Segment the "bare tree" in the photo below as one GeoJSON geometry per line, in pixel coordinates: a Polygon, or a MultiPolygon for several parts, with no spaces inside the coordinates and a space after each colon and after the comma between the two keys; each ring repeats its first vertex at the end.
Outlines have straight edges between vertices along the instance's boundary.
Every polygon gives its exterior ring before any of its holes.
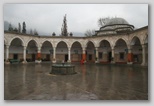
{"type": "Polygon", "coordinates": [[[13,31],[13,28],[10,22],[9,26],[8,31],[11,31],[9,32],[13,31]]]}
{"type": "Polygon", "coordinates": [[[19,31],[17,30],[19,29],[15,28],[12,30],[17,33],[19,31]]]}
{"type": "Polygon", "coordinates": [[[85,33],[85,35],[86,37],[95,35],[95,30],[87,30],[85,33]]]}
{"type": "Polygon", "coordinates": [[[111,19],[113,18],[107,17],[105,18],[99,18],[98,21],[98,26],[101,27],[105,25],[109,22],[110,18],[111,19]]]}
{"type": "Polygon", "coordinates": [[[30,29],[30,34],[33,35],[33,31],[34,30],[30,29]]]}
{"type": "Polygon", "coordinates": [[[21,33],[21,26],[19,22],[18,25],[18,33],[21,33]]]}
{"type": "Polygon", "coordinates": [[[34,29],[34,35],[38,35],[38,33],[36,29],[34,29]]]}

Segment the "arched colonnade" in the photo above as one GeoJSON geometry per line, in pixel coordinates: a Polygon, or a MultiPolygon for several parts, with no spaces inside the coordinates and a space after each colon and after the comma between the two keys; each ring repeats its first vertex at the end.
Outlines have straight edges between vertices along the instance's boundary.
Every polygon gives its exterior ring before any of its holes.
{"type": "Polygon", "coordinates": [[[5,36],[4,43],[4,49],[5,61],[7,61],[10,59],[20,59],[24,63],[37,60],[40,59],[43,61],[50,61],[54,62],[58,61],[77,62],[83,60],[86,62],[107,63],[124,63],[133,64],[131,63],[138,64],[147,65],[148,61],[148,35],[140,36],[136,36],[134,35],[126,39],[126,37],[115,37],[117,38],[110,37],[106,38],[102,37],[86,38],[87,37],[76,38],[78,39],[67,38],[67,37],[63,39],[59,37],[55,38],[35,38],[31,37],[31,38],[27,40],[27,38],[25,41],[24,37],[20,37],[20,35],[17,35],[13,37],[9,39],[8,40],[5,36]]]}

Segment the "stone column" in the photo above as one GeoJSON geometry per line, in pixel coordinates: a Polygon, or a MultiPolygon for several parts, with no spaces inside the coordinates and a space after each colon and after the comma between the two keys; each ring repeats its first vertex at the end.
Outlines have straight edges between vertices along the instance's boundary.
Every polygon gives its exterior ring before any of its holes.
{"type": "Polygon", "coordinates": [[[71,47],[68,47],[68,61],[70,64],[71,60],[71,47]]]}
{"type": "Polygon", "coordinates": [[[37,59],[34,61],[37,63],[41,63],[42,62],[41,57],[41,48],[39,46],[37,49],[37,59]]]}
{"type": "Polygon", "coordinates": [[[41,48],[39,46],[37,49],[37,59],[40,58],[41,58],[41,48]]]}
{"type": "Polygon", "coordinates": [[[148,44],[145,44],[146,48],[145,49],[145,56],[146,54],[145,59],[145,63],[147,67],[148,65],[148,44]]]}
{"type": "Polygon", "coordinates": [[[128,49],[127,62],[127,64],[133,64],[133,57],[132,48],[130,46],[128,49]]]}
{"type": "Polygon", "coordinates": [[[95,47],[96,52],[95,57],[95,63],[99,63],[98,58],[98,47],[95,47]]]}
{"type": "Polygon", "coordinates": [[[146,45],[142,44],[142,64],[140,65],[145,66],[146,65],[145,61],[146,55],[145,51],[146,47],[146,45]]]}
{"type": "Polygon", "coordinates": [[[112,48],[112,54],[111,63],[115,63],[114,54],[114,48],[112,48]]]}
{"type": "Polygon", "coordinates": [[[26,58],[26,48],[28,47],[24,46],[23,47],[23,63],[27,63],[26,58]]]}
{"type": "Polygon", "coordinates": [[[56,47],[53,47],[53,61],[51,62],[55,63],[56,61],[56,47]]]}
{"type": "Polygon", "coordinates": [[[86,61],[86,48],[84,46],[82,49],[82,59],[85,63],[86,61]]]}
{"type": "Polygon", "coordinates": [[[9,56],[9,46],[11,45],[6,45],[6,57],[5,61],[8,62],[9,56]]]}

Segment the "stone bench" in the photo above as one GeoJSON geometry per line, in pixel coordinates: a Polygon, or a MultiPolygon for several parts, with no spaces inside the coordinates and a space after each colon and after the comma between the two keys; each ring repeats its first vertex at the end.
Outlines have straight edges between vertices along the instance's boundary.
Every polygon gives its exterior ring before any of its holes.
{"type": "Polygon", "coordinates": [[[21,62],[17,59],[11,59],[9,60],[11,64],[14,63],[19,63],[21,62]]]}

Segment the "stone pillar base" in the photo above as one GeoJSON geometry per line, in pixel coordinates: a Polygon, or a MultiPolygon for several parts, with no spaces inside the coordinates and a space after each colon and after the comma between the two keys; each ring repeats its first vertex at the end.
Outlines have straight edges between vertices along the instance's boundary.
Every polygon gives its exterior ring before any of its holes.
{"type": "Polygon", "coordinates": [[[111,61],[111,64],[115,64],[115,61],[111,61]]]}
{"type": "Polygon", "coordinates": [[[10,62],[5,62],[5,64],[10,64],[10,62]]]}
{"type": "Polygon", "coordinates": [[[66,61],[69,63],[71,63],[71,60],[66,61]]]}
{"type": "Polygon", "coordinates": [[[56,63],[56,60],[53,60],[52,63],[56,63]]]}
{"type": "Polygon", "coordinates": [[[26,61],[21,62],[24,64],[25,64],[28,62],[26,61]]]}
{"type": "Polygon", "coordinates": [[[99,63],[99,61],[95,61],[95,63],[99,63]]]}
{"type": "Polygon", "coordinates": [[[43,61],[41,60],[35,60],[35,63],[41,63],[43,61]]]}
{"type": "Polygon", "coordinates": [[[142,63],[141,66],[148,66],[144,63],[142,63]]]}
{"type": "Polygon", "coordinates": [[[128,65],[132,65],[134,63],[132,62],[127,62],[128,65]]]}

